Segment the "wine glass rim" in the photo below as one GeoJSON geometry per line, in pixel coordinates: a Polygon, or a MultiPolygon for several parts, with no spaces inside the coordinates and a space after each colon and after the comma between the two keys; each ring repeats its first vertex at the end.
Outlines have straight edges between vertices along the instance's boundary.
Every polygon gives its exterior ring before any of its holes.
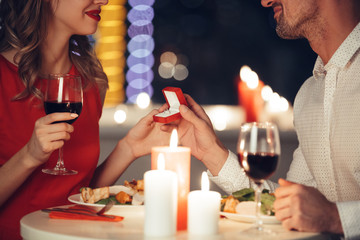
{"type": "Polygon", "coordinates": [[[241,124],[241,127],[249,127],[253,126],[262,127],[277,127],[277,126],[274,122],[266,121],[264,122],[246,122],[241,124]]]}
{"type": "Polygon", "coordinates": [[[80,75],[71,74],[67,73],[68,74],[54,73],[56,74],[51,74],[47,75],[49,76],[49,79],[57,79],[58,77],[69,78],[80,78],[80,75]]]}

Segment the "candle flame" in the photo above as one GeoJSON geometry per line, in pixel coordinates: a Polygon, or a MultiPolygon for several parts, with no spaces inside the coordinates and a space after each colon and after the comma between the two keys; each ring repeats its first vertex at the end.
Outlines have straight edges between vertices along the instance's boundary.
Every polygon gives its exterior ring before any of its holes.
{"type": "Polygon", "coordinates": [[[165,170],[165,158],[163,153],[159,153],[157,163],[157,169],[160,170],[165,170]]]}
{"type": "Polygon", "coordinates": [[[175,129],[173,129],[170,140],[170,149],[174,149],[177,148],[178,142],[178,137],[177,130],[175,129]]]}
{"type": "Polygon", "coordinates": [[[209,180],[207,175],[205,171],[202,173],[201,184],[201,190],[204,191],[209,191],[209,180]]]}
{"type": "Polygon", "coordinates": [[[242,81],[246,82],[248,88],[252,89],[256,89],[258,87],[259,83],[259,78],[256,72],[252,71],[250,67],[245,65],[240,69],[240,73],[239,74],[242,81]]]}

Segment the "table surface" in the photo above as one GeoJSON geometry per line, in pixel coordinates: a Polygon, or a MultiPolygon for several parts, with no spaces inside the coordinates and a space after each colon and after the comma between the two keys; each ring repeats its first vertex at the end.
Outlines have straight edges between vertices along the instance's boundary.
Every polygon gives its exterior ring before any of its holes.
{"type": "MultiPolygon", "coordinates": [[[[151,240],[159,238],[155,238],[144,236],[143,231],[144,215],[143,211],[124,212],[122,215],[125,217],[123,221],[119,222],[90,221],[86,220],[74,220],[50,219],[47,212],[36,211],[23,217],[20,222],[21,228],[21,236],[26,240],[39,240],[43,239],[62,240],[97,239],[120,239],[124,240],[141,239],[151,240]]],[[[246,223],[230,220],[222,217],[219,221],[219,232],[217,235],[205,236],[197,236],[189,234],[185,231],[181,231],[177,232],[176,236],[164,238],[160,238],[165,240],[196,239],[212,240],[233,239],[249,239],[254,240],[254,238],[247,238],[242,231],[250,227],[252,223],[246,223]]],[[[329,235],[314,233],[308,233],[285,230],[280,224],[266,224],[265,228],[273,230],[276,234],[273,238],[267,237],[264,239],[309,239],[313,240],[322,239],[329,239],[329,235]]]]}

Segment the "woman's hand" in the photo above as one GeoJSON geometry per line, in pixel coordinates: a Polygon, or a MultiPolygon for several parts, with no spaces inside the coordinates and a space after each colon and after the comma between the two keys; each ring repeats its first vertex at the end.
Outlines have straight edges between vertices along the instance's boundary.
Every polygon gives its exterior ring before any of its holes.
{"type": "Polygon", "coordinates": [[[29,141],[25,146],[28,154],[30,156],[29,160],[31,161],[30,165],[37,166],[42,164],[47,161],[49,157],[54,150],[58,149],[63,146],[65,141],[70,139],[70,133],[74,132],[74,128],[72,125],[63,122],[61,123],[52,124],[53,122],[69,120],[76,118],[79,115],[72,113],[53,113],[38,119],[35,123],[33,133],[29,141]]]}
{"type": "Polygon", "coordinates": [[[124,139],[129,149],[132,153],[133,159],[135,159],[139,157],[150,153],[153,146],[169,145],[170,139],[170,134],[161,130],[160,128],[161,124],[153,121],[153,116],[166,109],[167,105],[163,105],[159,110],[153,110],[147,115],[140,120],[127,134],[124,139]]]}

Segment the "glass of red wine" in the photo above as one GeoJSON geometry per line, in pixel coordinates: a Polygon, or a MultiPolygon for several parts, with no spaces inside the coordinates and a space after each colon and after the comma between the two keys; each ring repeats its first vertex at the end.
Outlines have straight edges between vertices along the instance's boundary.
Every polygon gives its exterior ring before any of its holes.
{"type": "Polygon", "coordinates": [[[260,122],[253,122],[249,123],[245,123],[241,125],[237,149],[239,157],[239,161],[241,166],[247,175],[255,184],[256,221],[254,226],[247,230],[246,232],[258,235],[263,234],[268,234],[271,230],[264,229],[261,217],[261,190],[263,182],[274,174],[276,170],[280,156],[280,141],[278,129],[275,124],[268,122],[258,123],[260,122]]]}
{"type": "MultiPolygon", "coordinates": [[[[66,112],[75,113],[80,115],[82,109],[83,101],[83,94],[81,78],[80,76],[68,74],[50,74],[47,80],[46,89],[44,95],[44,105],[45,113],[49,114],[57,112],[66,112]]],[[[57,163],[55,167],[51,169],[42,169],[42,172],[49,174],[56,175],[71,175],[79,173],[75,170],[71,170],[66,168],[64,164],[63,155],[63,146],[59,150],[59,155],[57,163]]],[[[77,118],[65,121],[52,122],[55,124],[62,122],[65,122],[71,125],[77,118]]]]}

